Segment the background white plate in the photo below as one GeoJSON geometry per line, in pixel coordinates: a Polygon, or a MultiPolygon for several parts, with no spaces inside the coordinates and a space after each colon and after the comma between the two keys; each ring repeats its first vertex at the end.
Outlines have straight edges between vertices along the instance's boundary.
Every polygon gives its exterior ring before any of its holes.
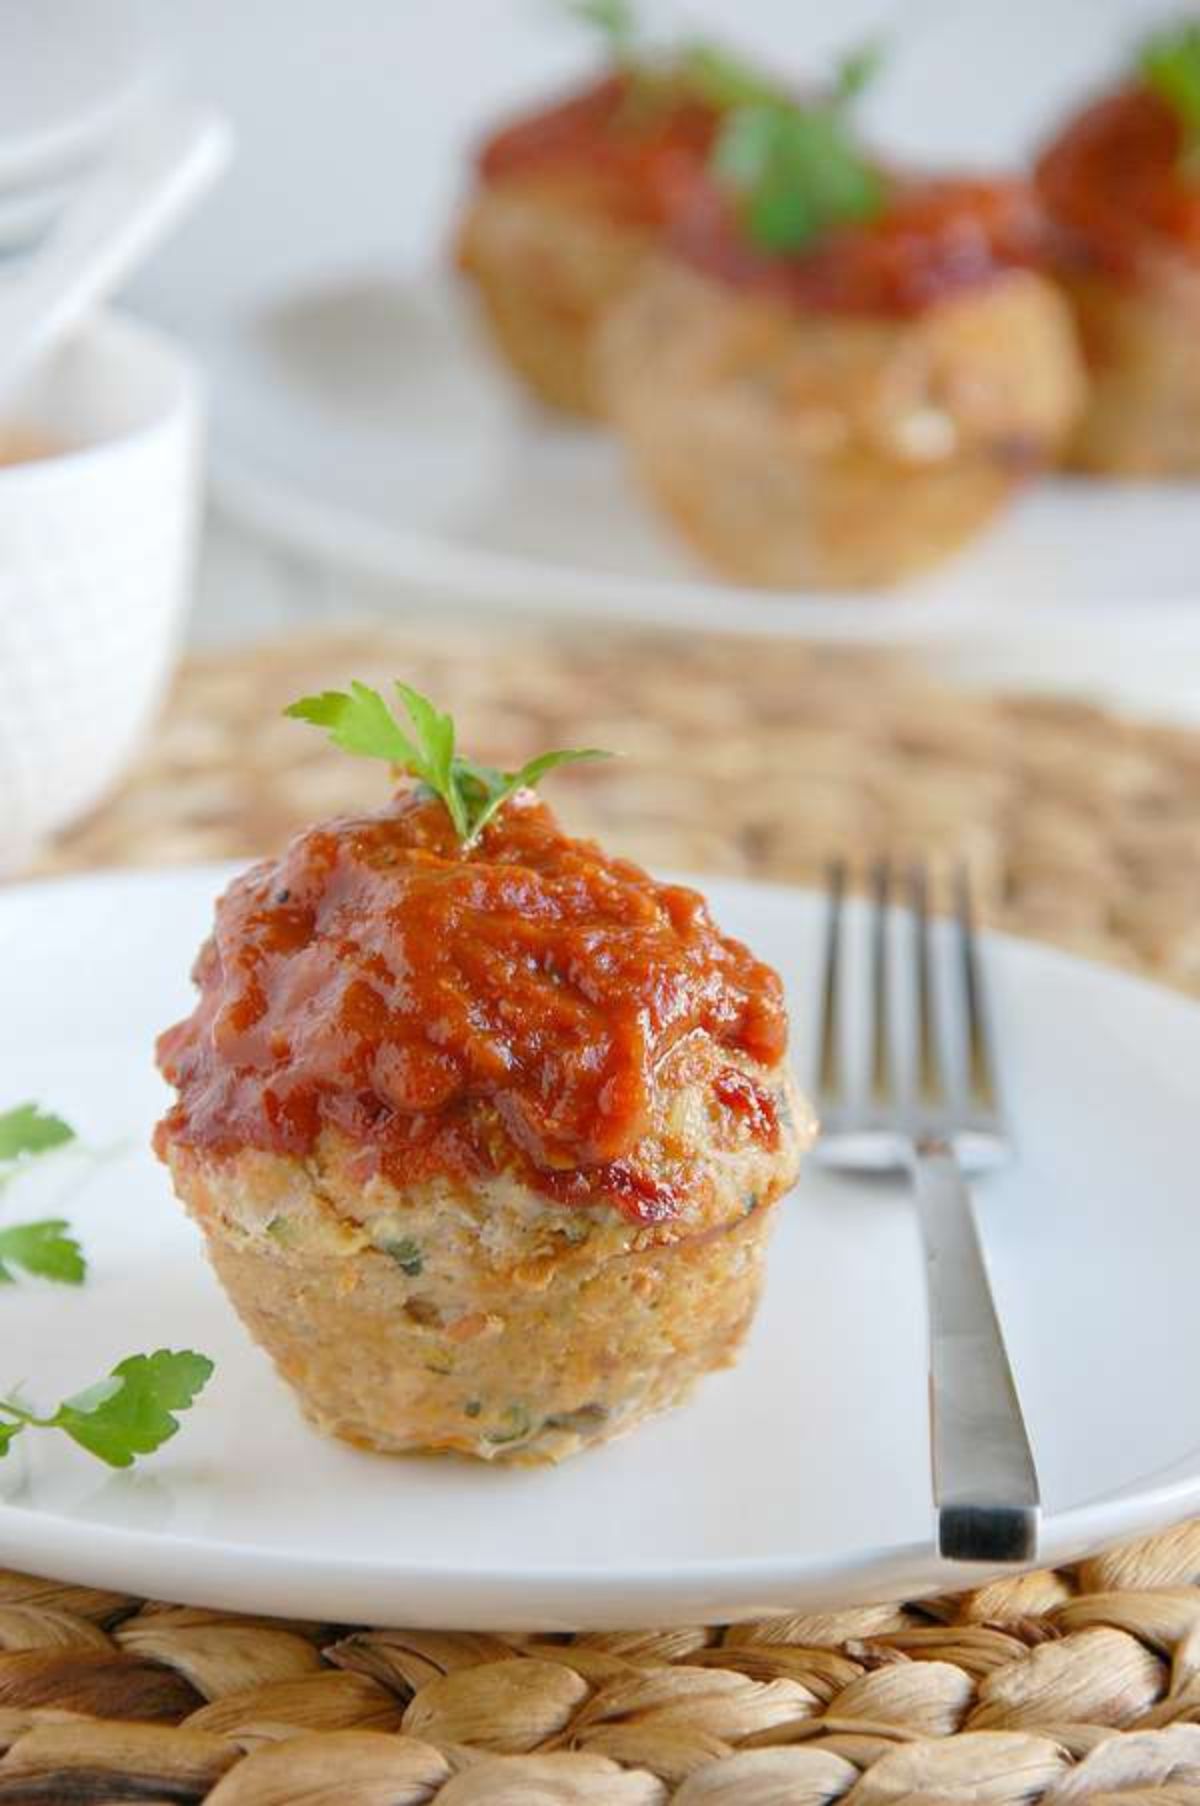
{"type": "MultiPolygon", "coordinates": [[[[434,9],[370,0],[332,9],[324,0],[267,0],[225,12],[219,33],[203,0],[178,0],[156,16],[190,85],[227,111],[239,135],[237,171],[138,282],[135,293],[153,315],[199,344],[214,373],[214,465],[220,498],[245,522],[333,568],[385,579],[371,605],[530,611],[909,643],[947,675],[1078,691],[1179,715],[1200,714],[1200,514],[1189,491],[1041,488],[989,536],[926,581],[883,600],[747,595],[713,584],[630,490],[612,445],[556,427],[519,407],[501,371],[464,341],[457,309],[441,319],[421,272],[444,268],[446,242],[478,135],[496,118],[574,80],[594,64],[594,46],[547,0],[448,0],[434,9]]],[[[804,79],[857,39],[882,32],[890,42],[886,76],[865,100],[865,124],[878,141],[910,159],[997,166],[1023,159],[1072,104],[1126,60],[1130,45],[1163,14],[1158,0],[1021,0],[964,6],[945,0],[843,0],[839,8],[797,7],[793,0],[721,0],[642,0],[639,11],[660,28],[714,32],[804,79]]],[[[204,601],[218,635],[223,596],[217,585],[204,601]]]]}
{"type": "MultiPolygon", "coordinates": [[[[782,1211],[764,1307],[740,1367],[706,1382],[691,1406],[558,1470],[500,1471],[463,1462],[381,1459],[325,1441],[303,1424],[288,1392],[228,1309],[145,1141],[165,1094],[149,1062],[152,1034],[190,1004],[186,972],[223,875],[214,869],[142,877],[114,876],[13,889],[0,896],[6,1032],[0,1054],[0,1102],[33,1096],[64,1111],[94,1143],[127,1142],[68,1204],[95,1268],[84,1290],[9,1287],[0,1301],[4,1385],[26,1378],[39,1400],[79,1386],[134,1349],[192,1344],[216,1357],[218,1374],[175,1441],[136,1471],[114,1476],[54,1437],[24,1437],[0,1468],[0,1561],[197,1603],[357,1621],[544,1628],[700,1621],[935,1591],[979,1577],[938,1563],[930,1542],[922,1290],[915,1230],[902,1193],[834,1180],[811,1169],[782,1211]]],[[[1049,1560],[1200,1508],[1200,1323],[1192,1297],[1200,1236],[1195,1194],[1195,1072],[1200,1069],[1200,1009],[1181,998],[1031,945],[995,940],[988,947],[999,1035],[1023,1160],[982,1190],[984,1235],[1045,1487],[1049,1560]]],[[[804,1053],[821,917],[816,898],[790,890],[719,881],[707,886],[720,919],[783,969],[804,1053]]],[[[40,1211],[79,1168],[64,1158],[4,1198],[7,1220],[40,1211]]]]}
{"type": "Polygon", "coordinates": [[[523,401],[485,346],[469,299],[445,278],[433,274],[412,282],[361,279],[290,295],[248,317],[239,333],[214,338],[205,348],[215,391],[216,492],[231,511],[305,549],[347,561],[430,596],[485,607],[831,639],[917,644],[996,640],[1038,673],[1058,655],[1077,665],[1117,635],[1127,657],[1131,606],[1138,607],[1138,639],[1163,651],[1162,636],[1181,635],[1200,649],[1200,513],[1194,484],[1121,485],[1060,479],[1040,483],[965,551],[928,576],[884,592],[777,594],[720,583],[688,555],[633,482],[612,437],[594,428],[561,422],[523,401]]]}

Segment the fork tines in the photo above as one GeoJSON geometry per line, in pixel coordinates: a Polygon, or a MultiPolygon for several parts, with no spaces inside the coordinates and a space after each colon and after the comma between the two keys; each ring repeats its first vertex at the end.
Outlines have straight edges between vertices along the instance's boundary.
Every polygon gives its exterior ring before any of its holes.
{"type": "Polygon", "coordinates": [[[872,862],[865,873],[868,904],[865,997],[857,1008],[848,1005],[847,943],[853,938],[845,906],[852,876],[847,860],[834,860],[827,869],[828,909],[823,968],[815,1101],[828,1135],[836,1136],[852,1112],[856,1129],[891,1135],[899,1164],[905,1141],[972,1137],[974,1155],[993,1154],[1001,1133],[998,1096],[969,872],[964,862],[954,869],[950,890],[954,927],[951,948],[934,924],[934,880],[927,862],[915,861],[900,869],[887,857],[872,862]],[[865,1019],[865,1044],[853,1034],[848,1045],[858,1053],[847,1057],[847,1023],[852,1014],[865,1019]],[[907,924],[898,918],[898,905],[908,910],[907,924]]]}

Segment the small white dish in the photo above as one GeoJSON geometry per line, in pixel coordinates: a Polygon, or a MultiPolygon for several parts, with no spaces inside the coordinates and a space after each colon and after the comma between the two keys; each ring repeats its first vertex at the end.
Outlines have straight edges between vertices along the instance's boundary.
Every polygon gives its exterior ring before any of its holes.
{"type": "Polygon", "coordinates": [[[55,229],[0,291],[0,413],[39,359],[111,295],[225,168],[231,151],[231,134],[221,115],[177,100],[143,112],[134,124],[124,130],[73,193],[55,229]]]}
{"type": "Polygon", "coordinates": [[[6,429],[50,447],[51,456],[0,465],[0,809],[0,870],[17,868],[39,841],[93,804],[122,771],[161,700],[172,668],[190,579],[197,514],[202,409],[199,380],[190,359],[156,331],[111,314],[91,321],[40,363],[0,417],[0,449],[6,429]]]}
{"type": "Polygon", "coordinates": [[[401,604],[415,595],[449,606],[839,641],[901,644],[980,680],[1084,690],[1134,704],[1178,690],[1182,671],[1200,668],[1200,517],[1195,484],[1118,484],[1051,478],[1038,483],[969,548],[925,577],[881,593],[779,593],[737,588],[711,576],[688,555],[636,487],[609,435],[554,418],[525,402],[486,346],[468,298],[447,278],[432,274],[409,282],[368,278],[291,291],[278,304],[198,330],[213,385],[213,459],[215,492],[232,515],[279,540],[390,582],[401,604]]]}
{"type": "MultiPolygon", "coordinates": [[[[23,1379],[34,1402],[53,1402],[136,1350],[192,1345],[216,1358],[216,1376],[171,1443],[131,1473],[111,1474],[58,1438],[25,1436],[0,1465],[0,1535],[6,1563],[83,1582],[223,1608],[369,1623],[545,1629],[707,1622],[942,1592],[981,1581],[984,1571],[945,1565],[934,1555],[928,1469],[922,1276],[917,1234],[902,1193],[809,1170],[781,1209],[765,1302],[740,1365],[703,1383],[691,1404],[559,1469],[500,1470],[462,1461],[373,1457],[318,1436],[228,1306],[146,1142],[167,1095],[150,1062],[153,1034],[192,1003],[186,974],[227,871],[213,868],[13,887],[0,895],[6,1033],[0,1043],[0,1105],[32,1097],[64,1113],[90,1142],[128,1150],[95,1168],[82,1192],[53,1200],[77,1227],[94,1269],[80,1291],[12,1286],[0,1298],[0,1387],[23,1379]]],[[[1044,1483],[1047,1565],[1200,1510],[1200,1315],[1193,1309],[1200,1217],[1195,1207],[1195,1075],[1200,1069],[1200,1005],[1040,946],[988,936],[984,948],[1020,1163],[977,1191],[992,1277],[1044,1483]]],[[[789,988],[802,1075],[822,926],[821,900],[801,891],[720,880],[705,885],[720,922],[780,966],[789,988]]],[[[8,1220],[48,1201],[12,1188],[3,1201],[8,1220]]],[[[62,1188],[50,1166],[21,1184],[62,1188]]]]}

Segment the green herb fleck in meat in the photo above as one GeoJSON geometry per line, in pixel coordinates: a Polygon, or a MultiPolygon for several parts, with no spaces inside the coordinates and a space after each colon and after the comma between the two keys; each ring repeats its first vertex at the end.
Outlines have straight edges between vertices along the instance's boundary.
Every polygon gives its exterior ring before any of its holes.
{"type": "Polygon", "coordinates": [[[506,1444],[522,1440],[529,1434],[532,1427],[532,1420],[529,1412],[524,1405],[515,1404],[506,1408],[501,1417],[499,1427],[486,1432],[486,1441],[497,1445],[506,1444]]]}
{"type": "Polygon", "coordinates": [[[405,1274],[411,1277],[419,1276],[423,1270],[423,1256],[418,1244],[411,1238],[406,1237],[398,1240],[385,1242],[382,1246],[385,1253],[389,1255],[405,1274]]]}

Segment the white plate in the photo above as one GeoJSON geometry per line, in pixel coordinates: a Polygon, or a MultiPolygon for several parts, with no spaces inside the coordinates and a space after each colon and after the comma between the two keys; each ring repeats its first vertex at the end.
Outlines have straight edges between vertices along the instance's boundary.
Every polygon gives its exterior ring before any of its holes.
{"type": "Polygon", "coordinates": [[[595,429],[565,424],[525,403],[485,348],[468,301],[448,281],[429,275],[411,283],[362,279],[289,297],[217,332],[205,345],[215,389],[215,478],[219,495],[233,513],[303,549],[358,566],[408,588],[478,606],[824,638],[936,645],[996,642],[1003,659],[1041,675],[1058,660],[1077,679],[1099,661],[1117,680],[1127,660],[1152,647],[1163,659],[1200,653],[1200,516],[1193,485],[1047,481],[1035,487],[982,538],[935,573],[888,592],[845,595],[742,591],[711,578],[682,550],[636,489],[611,438],[595,429]]]}
{"type": "MultiPolygon", "coordinates": [[[[6,1564],[195,1603],[351,1621],[555,1628],[735,1619],[781,1609],[932,1593],[979,1577],[938,1562],[931,1544],[921,1270],[905,1196],[809,1172],[781,1212],[765,1302],[740,1366],[706,1382],[688,1407],[559,1469],[504,1471],[464,1462],[377,1458],[325,1440],[304,1424],[287,1389],[239,1326],[145,1143],[165,1096],[149,1057],[154,1032],[190,1005],[186,973],[225,873],[213,869],[20,887],[0,894],[0,958],[6,978],[0,1104],[32,1096],[63,1111],[93,1143],[127,1142],[66,1205],[94,1265],[79,1293],[22,1284],[1,1296],[3,1386],[25,1379],[40,1401],[79,1387],[134,1350],[190,1344],[215,1357],[217,1375],[173,1442],[132,1472],[114,1475],[55,1437],[23,1438],[0,1468],[0,1559],[6,1564]]],[[[1192,1305],[1200,1226],[1195,1200],[1195,1074],[1200,1068],[1200,1009],[1177,996],[1030,944],[989,943],[998,1027],[1023,1160],[981,1191],[984,1235],[1044,1483],[1048,1561],[1200,1509],[1200,1319],[1192,1305]]],[[[706,886],[721,920],[784,970],[802,1045],[811,1008],[820,916],[817,898],[789,889],[719,881],[706,886]]],[[[26,1216],[78,1171],[66,1160],[5,1197],[5,1217],[26,1216]]]]}
{"type": "Polygon", "coordinates": [[[30,250],[47,231],[62,211],[75,191],[76,181],[69,180],[49,185],[0,192],[0,253],[6,255],[30,250]]]}

